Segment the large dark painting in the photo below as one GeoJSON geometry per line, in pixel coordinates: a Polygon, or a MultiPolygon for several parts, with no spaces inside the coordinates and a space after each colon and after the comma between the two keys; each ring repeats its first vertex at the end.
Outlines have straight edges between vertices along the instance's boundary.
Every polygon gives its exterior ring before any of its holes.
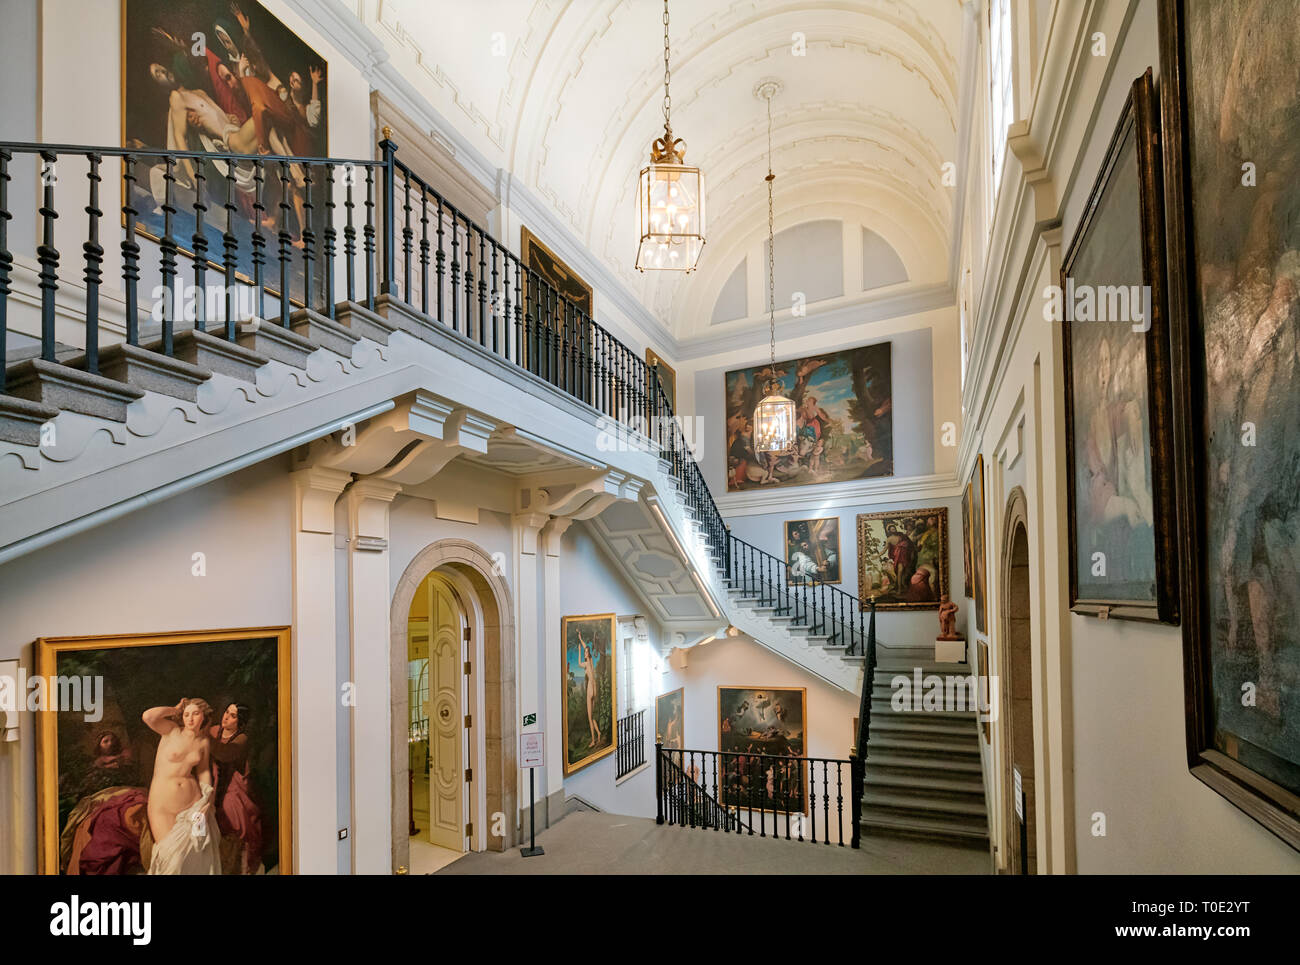
{"type": "Polygon", "coordinates": [[[1160,8],[1165,148],[1166,212],[1171,264],[1170,315],[1185,637],[1189,762],[1194,774],[1282,838],[1300,849],[1300,168],[1300,3],[1251,0],[1187,3],[1162,0],[1160,8]]]}
{"type": "Polygon", "coordinates": [[[727,413],[727,491],[833,482],[893,474],[891,344],[879,343],[848,350],[823,354],[727,372],[724,377],[727,413]],[[782,455],[756,454],[752,443],[752,415],[768,381],[780,381],[783,393],[797,404],[797,445],[795,451],[782,455]]]}
{"type": "Polygon", "coordinates": [[[841,583],[839,517],[788,521],[784,523],[785,531],[787,578],[789,582],[798,584],[827,583],[836,584],[841,583]]]}
{"type": "Polygon", "coordinates": [[[806,752],[806,690],[802,688],[718,687],[720,769],[718,794],[722,804],[748,810],[778,811],[799,814],[807,812],[807,777],[801,761],[782,762],[781,757],[803,757],[806,752]]]}
{"type": "Polygon", "coordinates": [[[290,872],[291,821],[289,631],[283,628],[132,637],[46,638],[36,643],[40,674],[48,679],[103,682],[97,714],[64,704],[41,711],[38,780],[42,872],[50,874],[105,875],[134,874],[257,874],[290,872]]]}
{"type": "Polygon", "coordinates": [[[556,293],[589,318],[593,318],[593,289],[526,228],[521,228],[521,259],[525,268],[531,270],[556,293]]]}
{"type": "MultiPolygon", "coordinates": [[[[328,156],[327,66],[325,60],[254,0],[123,0],[123,147],[247,155],[240,161],[181,159],[174,166],[172,235],[184,250],[193,253],[200,203],[209,260],[222,250],[228,183],[236,214],[233,225],[238,244],[237,270],[246,281],[252,276],[253,231],[259,223],[267,246],[267,281],[278,287],[278,235],[283,225],[291,236],[290,298],[304,300],[303,230],[310,225],[316,246],[323,242],[326,215],[324,167],[268,161],[263,166],[262,210],[257,210],[257,156],[328,156]]],[[[159,239],[165,232],[166,165],[160,158],[139,158],[130,200],[137,211],[140,232],[159,239]]],[[[313,302],[324,296],[322,272],[313,278],[313,302]]]]}
{"type": "Polygon", "coordinates": [[[1158,119],[1150,70],[1135,81],[1061,271],[1066,403],[1071,599],[1073,611],[1122,618],[1177,621],[1176,574],[1174,570],[1172,484],[1169,476],[1171,451],[1163,229],[1161,216],[1158,119]]]}
{"type": "Polygon", "coordinates": [[[941,601],[948,597],[948,539],[946,506],[931,509],[905,510],[860,514],[857,518],[859,596],[863,609],[874,599],[878,610],[937,609],[941,601]]]}

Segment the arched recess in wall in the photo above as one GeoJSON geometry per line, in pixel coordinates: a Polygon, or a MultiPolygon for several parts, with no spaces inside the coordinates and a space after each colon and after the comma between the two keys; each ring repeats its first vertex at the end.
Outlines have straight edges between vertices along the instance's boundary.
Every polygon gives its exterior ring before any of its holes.
{"type": "Polygon", "coordinates": [[[1031,620],[1027,498],[1019,485],[1008,496],[999,553],[998,648],[998,673],[1000,677],[1000,729],[1002,800],[1002,837],[999,853],[1005,856],[1002,870],[1019,873],[1022,867],[1018,820],[1015,804],[1013,768],[1019,768],[1025,797],[1025,820],[1027,827],[1026,865],[1030,874],[1038,873],[1037,843],[1039,822],[1047,820],[1037,790],[1042,776],[1036,774],[1035,762],[1037,755],[1032,687],[1033,639],[1031,620]]]}
{"type": "Polygon", "coordinates": [[[417,554],[407,566],[395,589],[390,611],[390,658],[392,785],[392,868],[410,867],[408,788],[409,777],[408,732],[407,632],[411,603],[418,588],[431,572],[437,571],[451,583],[464,606],[474,640],[482,640],[482,676],[484,700],[480,714],[485,747],[486,818],[498,813],[505,814],[506,833],[500,837],[487,836],[488,850],[504,851],[513,845],[516,813],[516,699],[514,610],[510,591],[487,553],[468,540],[449,538],[432,543],[417,554]]]}

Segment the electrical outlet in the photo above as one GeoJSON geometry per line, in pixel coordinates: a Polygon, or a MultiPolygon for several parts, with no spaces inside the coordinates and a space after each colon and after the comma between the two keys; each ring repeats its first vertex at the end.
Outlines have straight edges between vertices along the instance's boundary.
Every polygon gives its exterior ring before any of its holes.
{"type": "Polygon", "coordinates": [[[338,840],[342,841],[348,838],[348,828],[343,828],[338,830],[338,840]]]}

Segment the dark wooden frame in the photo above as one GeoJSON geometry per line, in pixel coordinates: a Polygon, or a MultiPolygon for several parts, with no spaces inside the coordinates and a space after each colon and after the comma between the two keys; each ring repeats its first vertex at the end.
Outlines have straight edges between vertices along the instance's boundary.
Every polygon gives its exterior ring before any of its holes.
{"type": "Polygon", "coordinates": [[[1172,472],[1172,441],[1166,284],[1159,119],[1151,68],[1133,83],[1085,208],[1059,272],[1062,291],[1093,226],[1100,204],[1118,169],[1119,159],[1129,136],[1134,137],[1139,189],[1143,284],[1151,288],[1151,317],[1145,340],[1154,522],[1155,599],[1149,603],[1130,600],[1080,597],[1076,503],[1075,422],[1072,369],[1072,336],[1069,305],[1062,320],[1067,474],[1069,594],[1071,612],[1093,616],[1177,624],[1179,620],[1175,511],[1172,472]]]}
{"type": "Polygon", "coordinates": [[[1204,335],[1198,310],[1195,240],[1191,222],[1190,127],[1187,94],[1183,4],[1178,0],[1159,0],[1159,25],[1164,151],[1165,216],[1170,270],[1169,308],[1173,405],[1173,434],[1179,530],[1183,547],[1178,556],[1182,595],[1187,760],[1190,773],[1292,847],[1300,851],[1300,797],[1215,749],[1208,620],[1207,573],[1203,560],[1207,504],[1199,467],[1205,465],[1204,335]]]}

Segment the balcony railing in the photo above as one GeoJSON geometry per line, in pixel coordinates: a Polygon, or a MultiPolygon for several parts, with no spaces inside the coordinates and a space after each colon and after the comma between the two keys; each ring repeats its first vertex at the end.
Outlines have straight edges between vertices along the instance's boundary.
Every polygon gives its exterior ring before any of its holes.
{"type": "Polygon", "coordinates": [[[646,764],[645,743],[644,710],[637,710],[617,720],[616,779],[621,778],[646,764]]]}

